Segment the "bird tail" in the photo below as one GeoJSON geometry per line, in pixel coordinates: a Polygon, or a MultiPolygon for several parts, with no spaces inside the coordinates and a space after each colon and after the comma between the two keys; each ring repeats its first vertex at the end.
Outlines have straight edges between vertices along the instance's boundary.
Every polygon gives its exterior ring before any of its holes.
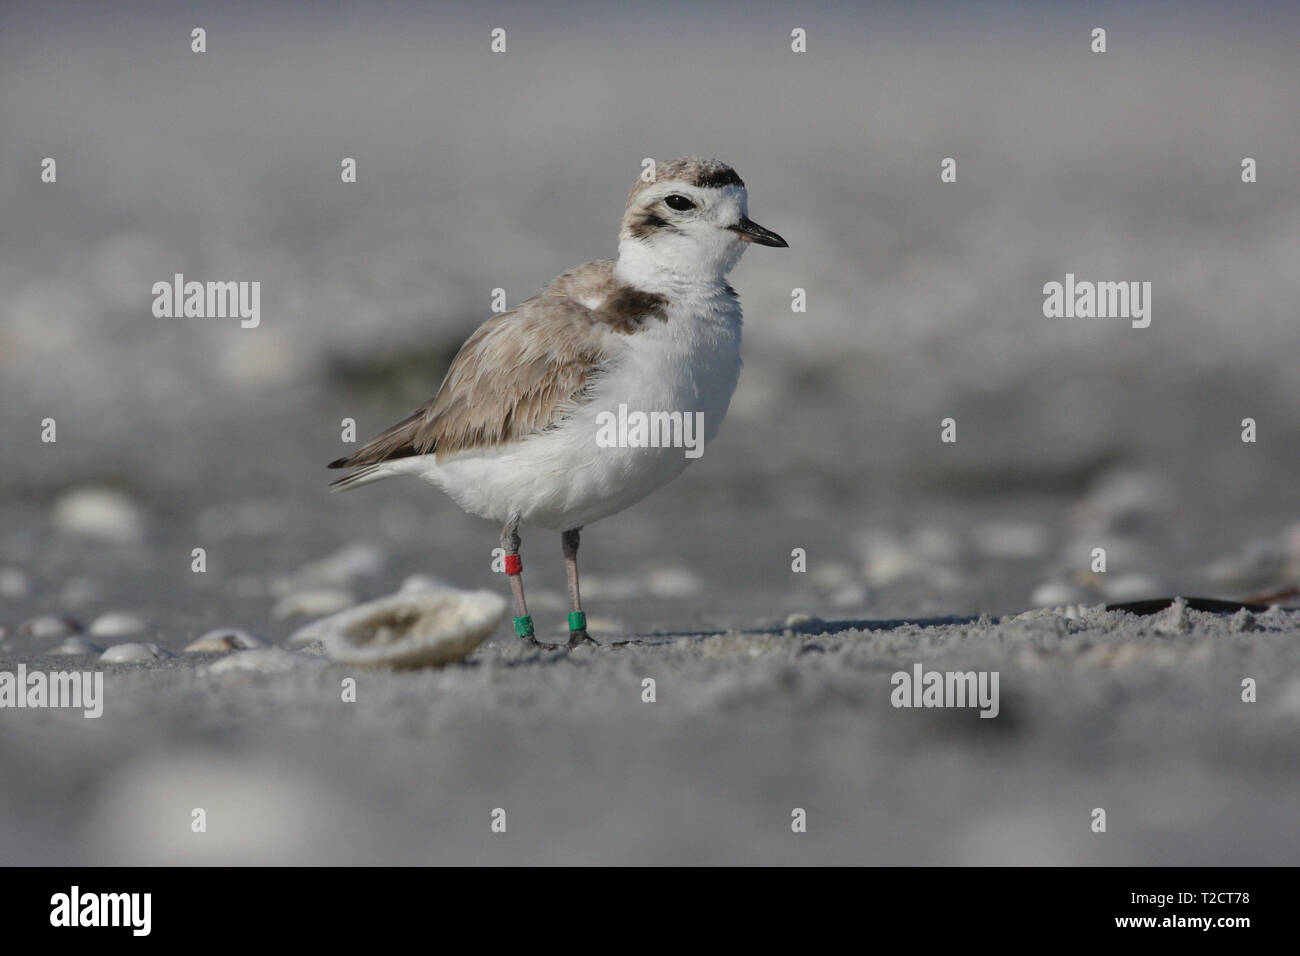
{"type": "Polygon", "coordinates": [[[329,487],[331,491],[343,491],[386,478],[391,476],[391,472],[384,468],[382,462],[362,467],[360,470],[331,482],[329,487]]]}

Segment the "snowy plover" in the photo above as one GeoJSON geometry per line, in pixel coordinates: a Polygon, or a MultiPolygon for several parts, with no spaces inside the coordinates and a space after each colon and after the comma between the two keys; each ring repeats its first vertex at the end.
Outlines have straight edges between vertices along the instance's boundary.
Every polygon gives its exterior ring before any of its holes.
{"type": "Polygon", "coordinates": [[[625,422],[628,408],[662,422],[701,422],[706,444],[715,435],[728,408],[741,368],[741,310],[737,294],[724,279],[750,243],[786,248],[786,240],[748,219],[746,187],[733,169],[719,161],[690,158],[657,164],[652,181],[639,180],[629,194],[619,236],[618,259],[586,263],[560,275],[541,293],[481,325],[461,347],[434,399],[354,453],[329,465],[361,469],[331,484],[341,490],[396,475],[415,475],[440,487],[468,512],[504,523],[501,540],[515,601],[515,632],[528,643],[536,640],[521,585],[520,522],[561,532],[570,601],[570,647],[589,640],[580,600],[576,559],[582,527],[626,508],[677,476],[693,458],[671,442],[609,441],[611,415],[625,422]]]}

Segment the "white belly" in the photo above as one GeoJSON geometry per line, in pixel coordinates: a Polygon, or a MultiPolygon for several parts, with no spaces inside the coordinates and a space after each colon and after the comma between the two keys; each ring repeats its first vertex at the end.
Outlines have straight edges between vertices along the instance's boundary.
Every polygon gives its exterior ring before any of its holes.
{"type": "Polygon", "coordinates": [[[609,422],[601,413],[619,416],[619,405],[625,405],[625,420],[634,412],[702,413],[703,441],[706,446],[720,428],[740,373],[740,314],[737,306],[725,312],[706,313],[705,319],[676,315],[627,337],[625,351],[602,378],[586,404],[554,429],[495,450],[475,450],[435,463],[431,455],[409,461],[408,469],[442,488],[465,510],[503,523],[516,514],[524,523],[559,531],[581,527],[628,507],[680,474],[693,459],[684,447],[603,447],[600,439],[610,437],[609,422]]]}

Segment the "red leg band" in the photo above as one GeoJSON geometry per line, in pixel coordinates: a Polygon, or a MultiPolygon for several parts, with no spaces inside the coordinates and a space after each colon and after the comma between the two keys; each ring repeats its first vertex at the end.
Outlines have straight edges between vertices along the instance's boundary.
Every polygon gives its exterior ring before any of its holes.
{"type": "Polygon", "coordinates": [[[516,553],[514,554],[506,554],[504,563],[506,575],[517,575],[521,574],[522,568],[522,563],[520,555],[516,553]]]}

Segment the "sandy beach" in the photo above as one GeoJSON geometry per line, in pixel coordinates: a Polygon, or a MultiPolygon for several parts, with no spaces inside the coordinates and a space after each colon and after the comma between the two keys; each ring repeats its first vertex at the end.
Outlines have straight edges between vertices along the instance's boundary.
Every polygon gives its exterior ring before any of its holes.
{"type": "MultiPolygon", "coordinates": [[[[923,16],[892,7],[787,13],[718,7],[681,32],[649,14],[519,8],[252,13],[239,5],[172,11],[146,4],[73,16],[18,5],[0,41],[0,588],[0,672],[102,672],[103,716],[53,708],[0,708],[0,861],[9,864],[1295,864],[1300,851],[1300,601],[1300,332],[1300,129],[1294,121],[1300,17],[1265,4],[1237,14],[1011,9],[923,16]],[[719,155],[745,176],[753,217],[790,240],[779,258],[749,253],[730,277],[745,306],[745,368],[722,433],[682,477],[641,504],[583,531],[583,597],[597,647],[570,652],[521,647],[506,620],[466,659],[439,669],[361,671],[287,642],[308,621],[396,592],[411,577],[509,594],[491,559],[500,530],[407,478],[334,496],[325,489],[349,418],[363,441],[428,398],[499,287],[513,306],[570,265],[614,254],[618,215],[643,156],[719,155]],[[261,283],[260,319],[158,317],[151,288],[174,277],[261,283]],[[1149,321],[1044,315],[1047,282],[1150,282],[1149,321]],[[999,709],[895,707],[893,677],[926,671],[998,674],[999,709]],[[1141,617],[1105,605],[1178,595],[1273,604],[1267,611],[1212,614],[1178,605],[1141,617]],[[186,654],[201,635],[236,628],[258,648],[186,654]],[[158,654],[132,664],[99,659],[117,644],[154,644],[158,654]],[[1108,28],[1107,53],[1088,51],[1095,17],[1108,28]],[[203,23],[208,52],[191,52],[190,28],[203,23]],[[505,55],[487,49],[496,26],[510,35],[505,55]],[[790,51],[792,28],[807,29],[808,53],[790,51]],[[340,182],[342,158],[357,160],[357,182],[340,182]],[[57,180],[41,182],[41,158],[57,159],[57,180]],[[1242,182],[1242,158],[1257,160],[1258,181],[1242,182]]],[[[522,529],[529,601],[543,641],[563,642],[567,609],[558,535],[522,529]]]]}

